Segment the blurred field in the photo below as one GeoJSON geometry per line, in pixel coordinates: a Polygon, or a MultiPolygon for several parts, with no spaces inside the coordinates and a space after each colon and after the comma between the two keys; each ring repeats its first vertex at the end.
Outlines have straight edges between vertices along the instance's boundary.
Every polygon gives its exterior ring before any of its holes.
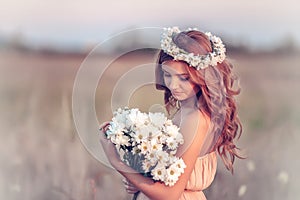
{"type": "MultiPolygon", "coordinates": [[[[31,53],[9,52],[1,51],[0,56],[0,150],[0,199],[13,200],[50,200],[57,199],[80,200],[85,199],[122,200],[131,199],[124,190],[121,181],[121,177],[114,171],[106,167],[91,156],[82,145],[76,132],[72,117],[71,98],[73,85],[77,71],[85,56],[35,54],[31,53]]],[[[298,170],[300,169],[299,153],[300,108],[299,104],[300,92],[300,59],[299,55],[257,55],[253,54],[245,55],[236,54],[231,56],[235,69],[241,80],[242,92],[238,99],[241,120],[244,126],[244,132],[238,144],[244,151],[248,158],[244,160],[237,160],[233,177],[225,168],[219,161],[219,169],[213,185],[205,192],[209,200],[220,199],[229,200],[240,199],[285,200],[299,199],[300,195],[298,188],[300,177],[298,170]]],[[[109,94],[118,78],[131,67],[143,62],[153,60],[151,56],[143,55],[135,56],[131,55],[114,63],[112,69],[107,71],[96,93],[96,106],[98,117],[102,119],[108,119],[111,115],[108,111],[109,94]]],[[[135,95],[137,105],[142,103],[151,104],[154,99],[161,100],[161,94],[154,95],[146,91],[154,88],[146,88],[135,95]]],[[[105,57],[100,57],[94,60],[95,64],[100,66],[105,57]]]]}

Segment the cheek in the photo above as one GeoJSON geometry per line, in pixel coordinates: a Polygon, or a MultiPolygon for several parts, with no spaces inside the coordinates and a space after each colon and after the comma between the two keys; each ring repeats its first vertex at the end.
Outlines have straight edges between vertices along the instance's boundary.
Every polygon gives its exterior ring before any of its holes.
{"type": "Polygon", "coordinates": [[[196,84],[190,83],[189,83],[185,85],[185,91],[188,93],[192,95],[196,95],[200,89],[199,88],[196,84]]]}
{"type": "Polygon", "coordinates": [[[170,83],[170,78],[168,77],[164,77],[163,81],[164,79],[164,86],[169,87],[170,83]]]}

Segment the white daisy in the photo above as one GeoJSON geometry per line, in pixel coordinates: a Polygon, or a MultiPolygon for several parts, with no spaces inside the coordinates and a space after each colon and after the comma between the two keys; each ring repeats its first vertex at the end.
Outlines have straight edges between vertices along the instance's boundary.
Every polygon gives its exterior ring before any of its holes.
{"type": "Polygon", "coordinates": [[[114,139],[112,142],[118,145],[123,146],[129,146],[130,142],[129,144],[130,139],[129,137],[123,134],[116,134],[114,139]]]}
{"type": "Polygon", "coordinates": [[[177,134],[175,139],[178,144],[183,144],[184,143],[184,139],[182,134],[177,134]]]}
{"type": "Polygon", "coordinates": [[[174,164],[177,168],[179,173],[183,173],[185,168],[186,168],[186,166],[182,158],[178,159],[177,160],[174,164]]]}
{"type": "Polygon", "coordinates": [[[123,133],[125,130],[123,125],[125,125],[121,123],[111,122],[109,126],[108,125],[108,130],[106,132],[108,140],[111,136],[112,137],[117,134],[123,134],[123,133]]]}
{"type": "Polygon", "coordinates": [[[152,165],[149,161],[145,160],[142,162],[142,169],[143,169],[145,173],[149,172],[151,167],[152,167],[152,165]]]}
{"type": "Polygon", "coordinates": [[[166,174],[166,170],[165,166],[161,164],[157,164],[155,168],[151,171],[151,175],[152,175],[154,180],[159,180],[164,181],[165,179],[166,174]]]}
{"type": "Polygon", "coordinates": [[[133,132],[130,134],[133,140],[134,141],[138,144],[142,142],[142,141],[146,141],[149,136],[149,132],[147,131],[143,128],[139,129],[138,128],[136,132],[133,132]]]}
{"type": "Polygon", "coordinates": [[[138,145],[138,147],[141,151],[142,154],[147,154],[148,153],[150,149],[149,144],[145,142],[140,142],[142,143],[138,145]]]}
{"type": "Polygon", "coordinates": [[[149,113],[149,118],[152,124],[157,127],[162,127],[166,120],[167,120],[166,116],[162,113],[149,113]]]}
{"type": "Polygon", "coordinates": [[[147,154],[146,154],[145,158],[146,156],[146,158],[151,164],[153,167],[158,161],[158,160],[156,156],[155,152],[151,151],[147,154]]]}
{"type": "Polygon", "coordinates": [[[166,143],[169,149],[174,150],[178,147],[178,143],[176,141],[173,137],[169,137],[168,139],[167,137],[166,143]]]}
{"type": "Polygon", "coordinates": [[[165,184],[169,186],[173,186],[177,181],[180,174],[177,170],[178,169],[172,166],[170,166],[166,171],[166,175],[165,184]]]}
{"type": "Polygon", "coordinates": [[[150,143],[151,147],[151,151],[156,152],[157,151],[161,151],[163,147],[163,145],[158,142],[156,138],[155,138],[151,140],[150,143]]]}
{"type": "Polygon", "coordinates": [[[176,157],[177,146],[183,142],[183,137],[177,126],[173,125],[172,121],[167,119],[163,113],[152,113],[146,114],[141,112],[137,109],[130,109],[127,108],[123,109],[118,109],[115,113],[106,134],[109,139],[114,143],[119,153],[122,160],[130,166],[137,170],[141,170],[142,173],[151,172],[154,180],[159,180],[163,182],[167,185],[174,185],[181,173],[183,173],[185,166],[183,160],[176,157]]]}
{"type": "Polygon", "coordinates": [[[135,125],[138,126],[145,124],[148,120],[148,116],[144,113],[142,113],[137,109],[132,109],[128,115],[127,116],[126,124],[129,126],[135,125]]]}
{"type": "Polygon", "coordinates": [[[163,151],[157,151],[156,154],[157,159],[159,163],[167,163],[169,160],[169,154],[167,152],[163,151]]]}
{"type": "Polygon", "coordinates": [[[171,124],[173,125],[170,125],[166,126],[164,131],[170,136],[172,136],[170,137],[174,136],[178,135],[179,131],[179,128],[175,125],[171,124]]]}

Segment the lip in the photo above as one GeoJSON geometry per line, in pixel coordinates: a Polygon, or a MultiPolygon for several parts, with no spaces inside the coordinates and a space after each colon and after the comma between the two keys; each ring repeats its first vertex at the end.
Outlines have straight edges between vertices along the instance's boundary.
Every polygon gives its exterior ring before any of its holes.
{"type": "Polygon", "coordinates": [[[183,93],[181,92],[171,92],[172,94],[173,95],[177,96],[183,93]]]}

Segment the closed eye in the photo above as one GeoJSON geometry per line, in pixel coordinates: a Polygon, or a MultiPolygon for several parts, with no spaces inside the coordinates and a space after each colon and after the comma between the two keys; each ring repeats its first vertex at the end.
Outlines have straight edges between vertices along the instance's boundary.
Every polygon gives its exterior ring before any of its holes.
{"type": "Polygon", "coordinates": [[[165,72],[163,74],[164,77],[171,77],[171,75],[169,73],[165,72]]]}
{"type": "MultiPolygon", "coordinates": [[[[190,77],[186,74],[176,74],[178,77],[180,81],[189,81],[190,79],[190,77]]],[[[170,75],[167,71],[163,70],[163,76],[167,78],[171,77],[171,73],[170,75]]]]}
{"type": "Polygon", "coordinates": [[[186,77],[180,76],[180,80],[183,81],[189,81],[190,77],[186,77]]]}

